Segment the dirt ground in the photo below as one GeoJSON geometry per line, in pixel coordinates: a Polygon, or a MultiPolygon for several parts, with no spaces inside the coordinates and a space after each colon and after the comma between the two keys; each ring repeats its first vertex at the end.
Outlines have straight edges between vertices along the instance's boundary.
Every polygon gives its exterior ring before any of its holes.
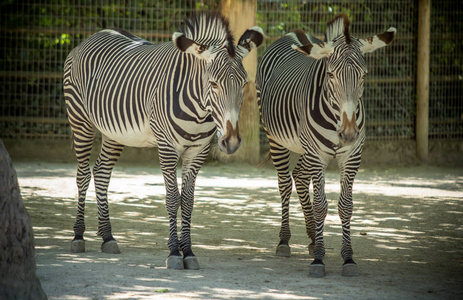
{"type": "Polygon", "coordinates": [[[32,220],[35,233],[37,275],[50,299],[236,299],[463,299],[463,169],[428,167],[376,168],[361,169],[354,185],[354,215],[352,223],[352,241],[361,276],[345,278],[341,276],[341,228],[336,206],[339,193],[339,173],[333,170],[327,171],[326,190],[329,201],[329,212],[325,227],[326,257],[326,277],[317,279],[308,277],[308,267],[311,261],[307,252],[308,239],[305,233],[303,217],[295,192],[291,201],[292,258],[275,257],[280,221],[280,202],[275,171],[271,168],[260,169],[245,165],[208,165],[203,168],[196,183],[196,198],[192,229],[193,248],[201,266],[200,270],[172,270],[164,268],[167,255],[168,221],[164,203],[165,188],[159,167],[117,165],[109,188],[110,210],[114,235],[123,254],[111,255],[100,252],[101,239],[96,236],[97,222],[95,195],[91,184],[86,209],[86,254],[74,254],[70,252],[70,242],[73,236],[72,228],[76,210],[75,164],[15,162],[24,201],[32,220]]]}

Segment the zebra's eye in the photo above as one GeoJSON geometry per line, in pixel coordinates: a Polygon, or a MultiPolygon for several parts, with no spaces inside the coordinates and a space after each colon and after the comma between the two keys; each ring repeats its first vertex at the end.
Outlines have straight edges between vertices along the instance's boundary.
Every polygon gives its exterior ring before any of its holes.
{"type": "Polygon", "coordinates": [[[208,49],[209,48],[205,45],[200,45],[199,50],[200,54],[201,53],[208,49]]]}
{"type": "Polygon", "coordinates": [[[216,82],[210,81],[210,83],[212,87],[212,88],[217,89],[218,88],[218,84],[216,82]]]}
{"type": "Polygon", "coordinates": [[[327,72],[328,76],[330,79],[334,79],[335,76],[334,75],[332,72],[327,72]]]}

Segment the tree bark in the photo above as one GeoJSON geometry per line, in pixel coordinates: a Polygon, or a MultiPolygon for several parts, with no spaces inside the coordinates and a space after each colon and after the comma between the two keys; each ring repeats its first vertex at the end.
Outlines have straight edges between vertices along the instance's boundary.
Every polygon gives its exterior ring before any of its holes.
{"type": "MultiPolygon", "coordinates": [[[[259,113],[257,105],[255,82],[257,63],[257,50],[255,49],[242,61],[248,75],[248,84],[244,92],[243,102],[240,115],[239,125],[242,142],[241,146],[236,155],[238,160],[254,164],[258,163],[259,159],[260,149],[259,132],[260,128],[259,123],[259,113]]],[[[257,4],[256,0],[221,0],[220,5],[221,12],[229,21],[231,30],[237,41],[247,29],[256,25],[257,4]]]]}
{"type": "Polygon", "coordinates": [[[424,162],[428,161],[429,118],[429,80],[430,58],[430,20],[431,0],[420,0],[418,8],[418,30],[417,53],[417,104],[416,133],[416,139],[417,155],[420,160],[424,162]]]}
{"type": "Polygon", "coordinates": [[[16,173],[14,169],[9,155],[0,138],[0,299],[47,299],[47,296],[43,290],[40,282],[36,275],[36,266],[34,244],[32,227],[30,218],[27,212],[20,194],[16,173]]]}

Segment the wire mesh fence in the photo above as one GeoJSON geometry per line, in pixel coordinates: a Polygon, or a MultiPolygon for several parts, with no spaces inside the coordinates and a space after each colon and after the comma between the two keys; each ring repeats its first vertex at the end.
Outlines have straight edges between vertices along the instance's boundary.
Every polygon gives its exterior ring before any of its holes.
{"type": "MultiPolygon", "coordinates": [[[[0,8],[1,39],[0,86],[0,137],[23,139],[69,139],[70,132],[66,117],[62,86],[62,68],[67,54],[84,39],[102,28],[119,27],[155,43],[169,41],[185,16],[195,10],[219,10],[220,0],[201,1],[169,0],[147,1],[132,0],[122,1],[92,0],[86,1],[54,0],[26,1],[2,1],[0,8]]],[[[326,22],[341,12],[347,13],[352,22],[351,31],[354,36],[364,38],[385,31],[392,25],[399,31],[392,45],[367,56],[369,74],[365,83],[364,101],[367,114],[367,137],[371,140],[386,140],[415,139],[416,96],[415,89],[416,62],[417,1],[407,0],[378,1],[372,0],[330,1],[295,1],[257,0],[257,22],[264,30],[267,36],[265,43],[259,50],[259,55],[276,39],[296,28],[301,28],[313,35],[323,39],[326,22]]],[[[432,1],[431,21],[430,133],[430,138],[463,139],[463,102],[461,98],[463,90],[463,46],[461,42],[463,29],[463,3],[453,1],[432,1]]]]}
{"type": "Polygon", "coordinates": [[[156,43],[168,41],[185,16],[194,10],[201,10],[217,9],[218,4],[213,1],[114,1],[103,0],[90,1],[50,0],[46,1],[2,1],[0,14],[2,50],[0,70],[0,137],[7,138],[27,139],[31,138],[66,139],[70,138],[70,130],[66,117],[62,83],[63,64],[69,52],[83,40],[99,30],[110,27],[124,28],[137,35],[156,43]]]}
{"type": "Polygon", "coordinates": [[[463,44],[462,40],[463,36],[463,1],[432,1],[431,18],[431,45],[430,94],[429,113],[430,117],[429,128],[429,133],[431,138],[449,138],[451,139],[463,137],[463,44]]]}

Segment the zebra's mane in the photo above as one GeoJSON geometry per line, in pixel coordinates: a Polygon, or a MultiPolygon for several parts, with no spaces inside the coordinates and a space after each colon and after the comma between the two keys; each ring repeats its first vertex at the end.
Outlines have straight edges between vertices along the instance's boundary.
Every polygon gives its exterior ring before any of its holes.
{"type": "Polygon", "coordinates": [[[231,33],[228,20],[226,19],[219,13],[193,12],[190,17],[184,19],[185,26],[179,29],[187,38],[192,40],[197,44],[207,46],[225,46],[231,58],[235,57],[234,37],[231,33]]]}
{"type": "Polygon", "coordinates": [[[347,44],[350,44],[351,40],[349,29],[350,22],[347,15],[344,13],[338,15],[330,21],[327,24],[326,34],[325,35],[326,41],[332,41],[336,38],[342,34],[345,36],[345,40],[347,44]]]}

